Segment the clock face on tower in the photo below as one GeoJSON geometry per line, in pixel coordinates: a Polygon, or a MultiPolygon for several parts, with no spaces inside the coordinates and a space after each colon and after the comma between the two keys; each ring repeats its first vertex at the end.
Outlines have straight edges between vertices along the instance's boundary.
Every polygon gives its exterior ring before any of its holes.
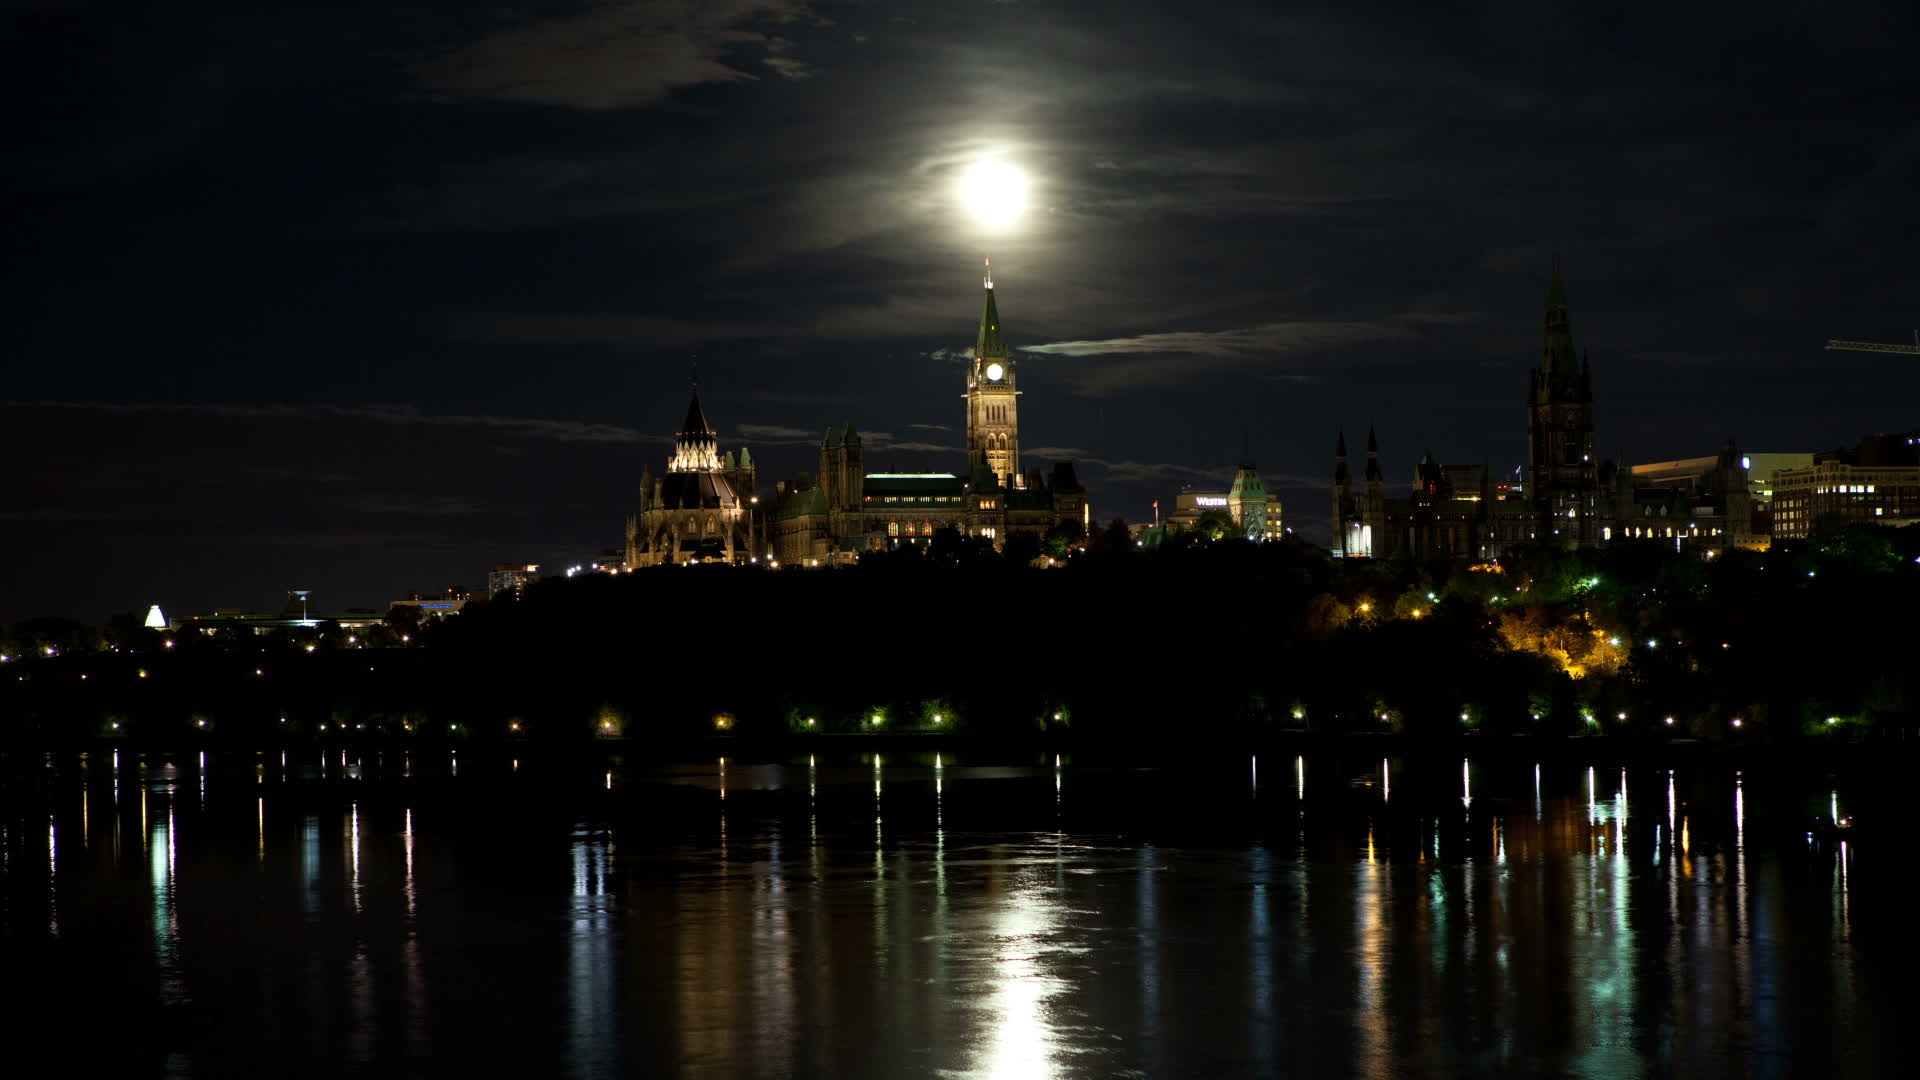
{"type": "Polygon", "coordinates": [[[991,381],[997,381],[1001,380],[1006,371],[1000,363],[989,363],[986,368],[986,376],[991,381]]]}

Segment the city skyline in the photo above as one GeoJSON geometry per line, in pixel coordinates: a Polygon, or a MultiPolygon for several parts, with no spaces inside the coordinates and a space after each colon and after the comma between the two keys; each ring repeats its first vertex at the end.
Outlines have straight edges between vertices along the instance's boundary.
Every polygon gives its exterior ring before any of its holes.
{"type": "Polygon", "coordinates": [[[724,440],[749,445],[771,479],[806,470],[826,426],[858,423],[875,468],[951,468],[963,419],[953,388],[975,328],[968,302],[981,256],[992,254],[1032,411],[1021,453],[1074,460],[1098,519],[1142,520],[1184,484],[1222,488],[1243,456],[1255,459],[1300,534],[1325,542],[1328,451],[1338,427],[1376,422],[1396,486],[1428,448],[1445,460],[1523,464],[1518,412],[1553,253],[1564,258],[1575,337],[1593,358],[1597,453],[1646,462],[1709,454],[1730,436],[1752,450],[1823,450],[1914,423],[1895,411],[1920,392],[1910,356],[1823,352],[1827,338],[1909,341],[1920,280],[1900,241],[1913,232],[1920,139],[1903,110],[1915,78],[1898,49],[1920,17],[1899,7],[1740,20],[1578,6],[1549,18],[1480,7],[1458,20],[1415,7],[1378,21],[1337,14],[1173,14],[1142,5],[854,5],[554,6],[497,21],[287,10],[272,22],[226,17],[217,36],[57,8],[6,16],[22,49],[14,73],[61,103],[28,120],[29,164],[9,179],[34,208],[16,245],[15,364],[0,409],[8,460],[19,463],[0,548],[17,573],[0,618],[271,602],[296,583],[343,607],[465,582],[504,559],[566,564],[615,546],[642,467],[669,446],[693,361],[724,440]],[[1011,224],[969,220],[952,188],[980,160],[1013,162],[1033,181],[1026,214],[1011,224]]]}

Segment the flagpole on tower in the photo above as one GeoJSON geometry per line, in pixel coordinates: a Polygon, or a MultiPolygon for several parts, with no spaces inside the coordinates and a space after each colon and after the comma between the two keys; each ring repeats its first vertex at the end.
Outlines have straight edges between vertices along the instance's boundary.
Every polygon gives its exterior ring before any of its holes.
{"type": "Polygon", "coordinates": [[[985,275],[984,282],[985,288],[991,290],[993,287],[991,276],[991,262],[990,257],[985,257],[985,275]]]}

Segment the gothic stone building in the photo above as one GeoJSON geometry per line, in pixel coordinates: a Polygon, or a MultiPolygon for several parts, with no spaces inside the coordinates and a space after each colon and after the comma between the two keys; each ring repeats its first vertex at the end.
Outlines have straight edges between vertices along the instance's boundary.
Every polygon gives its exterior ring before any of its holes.
{"type": "Polygon", "coordinates": [[[1364,476],[1357,486],[1351,478],[1343,433],[1337,438],[1333,482],[1333,546],[1336,554],[1359,557],[1428,556],[1481,559],[1528,547],[1586,548],[1618,539],[1653,539],[1713,548],[1742,541],[1750,531],[1751,508],[1744,460],[1732,443],[1683,485],[1595,459],[1591,367],[1574,349],[1564,281],[1556,263],[1550,281],[1541,361],[1531,373],[1527,402],[1527,465],[1500,479],[1483,465],[1445,465],[1426,455],[1417,467],[1408,497],[1388,497],[1380,466],[1377,437],[1369,430],[1364,476]]]}
{"type": "Polygon", "coordinates": [[[764,526],[756,490],[756,468],[747,449],[720,455],[715,433],[704,414],[696,391],[693,395],[665,474],[657,478],[644,468],[640,483],[640,511],[627,521],[625,566],[629,569],[657,565],[707,561],[742,562],[766,554],[764,526]]]}
{"type": "Polygon", "coordinates": [[[816,565],[851,562],[862,552],[928,542],[936,530],[947,528],[1001,545],[1015,532],[1042,534],[1071,522],[1084,528],[1089,517],[1086,496],[1070,463],[1056,463],[1049,473],[1038,468],[1023,469],[1020,462],[1018,364],[1004,343],[990,275],[974,352],[966,377],[967,467],[963,473],[867,473],[861,437],[853,425],[829,430],[819,447],[819,473],[779,487],[769,525],[774,556],[783,564],[816,565]]]}

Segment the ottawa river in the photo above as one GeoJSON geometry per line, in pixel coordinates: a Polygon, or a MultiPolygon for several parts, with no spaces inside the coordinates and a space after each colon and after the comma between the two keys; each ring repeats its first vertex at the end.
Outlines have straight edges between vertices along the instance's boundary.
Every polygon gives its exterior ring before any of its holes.
{"type": "Polygon", "coordinates": [[[1480,756],[1232,755],[1154,770],[1029,754],[823,753],[768,762],[731,758],[675,761],[334,750],[70,754],[7,761],[0,841],[0,945],[11,1053],[45,1055],[45,1075],[191,1076],[1200,1077],[1284,1075],[1885,1076],[1907,1071],[1916,935],[1902,886],[1911,863],[1890,820],[1909,805],[1894,767],[1860,770],[1480,756]],[[1856,821],[1847,843],[1806,832],[1811,816],[1836,812],[1856,821]]]}

